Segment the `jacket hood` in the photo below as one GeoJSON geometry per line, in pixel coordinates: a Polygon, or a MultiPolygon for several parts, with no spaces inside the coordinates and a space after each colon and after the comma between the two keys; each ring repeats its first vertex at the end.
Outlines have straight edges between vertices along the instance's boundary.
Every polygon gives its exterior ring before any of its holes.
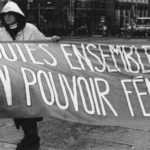
{"type": "Polygon", "coordinates": [[[25,17],[25,15],[16,3],[11,1],[8,1],[3,8],[1,12],[1,14],[3,14],[9,12],[14,12],[19,14],[24,17],[25,17]]]}

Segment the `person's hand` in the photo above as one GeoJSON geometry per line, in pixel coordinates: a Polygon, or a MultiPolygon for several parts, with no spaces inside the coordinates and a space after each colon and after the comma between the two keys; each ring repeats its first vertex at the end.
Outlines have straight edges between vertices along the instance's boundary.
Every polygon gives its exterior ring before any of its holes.
{"type": "Polygon", "coordinates": [[[52,36],[51,39],[52,42],[56,42],[60,41],[60,37],[58,36],[52,36]]]}

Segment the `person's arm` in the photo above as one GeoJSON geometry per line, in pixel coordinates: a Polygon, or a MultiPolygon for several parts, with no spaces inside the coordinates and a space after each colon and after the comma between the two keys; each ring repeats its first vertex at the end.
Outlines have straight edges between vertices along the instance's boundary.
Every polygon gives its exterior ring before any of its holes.
{"type": "Polygon", "coordinates": [[[56,42],[60,41],[60,37],[55,35],[56,36],[49,37],[45,37],[45,39],[52,42],[56,42]]]}
{"type": "Polygon", "coordinates": [[[36,40],[46,40],[52,42],[58,42],[60,39],[60,37],[55,35],[56,36],[47,37],[41,32],[39,31],[37,27],[36,28],[35,26],[34,31],[36,38],[36,40]]]}

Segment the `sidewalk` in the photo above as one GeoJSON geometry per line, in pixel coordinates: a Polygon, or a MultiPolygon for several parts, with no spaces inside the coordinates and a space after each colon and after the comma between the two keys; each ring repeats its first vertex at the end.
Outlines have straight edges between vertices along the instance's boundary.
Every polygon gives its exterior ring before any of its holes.
{"type": "MultiPolygon", "coordinates": [[[[150,150],[150,131],[128,129],[126,128],[118,127],[98,126],[100,127],[84,125],[79,125],[72,123],[55,119],[45,119],[44,121],[39,124],[39,131],[41,139],[41,149],[39,150],[150,150]]],[[[22,131],[18,131],[16,130],[12,120],[8,119],[0,119],[0,150],[15,150],[16,147],[16,143],[21,139],[23,135],[22,131]]]]}

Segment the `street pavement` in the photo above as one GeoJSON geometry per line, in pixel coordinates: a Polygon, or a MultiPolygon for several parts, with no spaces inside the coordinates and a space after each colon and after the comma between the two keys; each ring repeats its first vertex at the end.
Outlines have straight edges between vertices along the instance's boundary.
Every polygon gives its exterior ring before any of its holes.
{"type": "MultiPolygon", "coordinates": [[[[53,118],[45,118],[44,121],[40,122],[38,125],[39,130],[39,134],[41,138],[41,146],[40,150],[150,150],[150,134],[149,130],[137,130],[128,128],[109,126],[92,126],[80,124],[77,124],[64,121],[53,118]]],[[[0,119],[0,150],[14,150],[16,149],[16,145],[20,140],[23,136],[23,134],[21,130],[16,130],[12,120],[10,119],[0,119]]]]}
{"type": "MultiPolygon", "coordinates": [[[[150,128],[144,129],[134,129],[121,127],[117,126],[118,127],[110,126],[94,126],[79,124],[74,123],[56,119],[57,118],[46,118],[38,124],[39,133],[41,140],[41,146],[40,150],[150,150],[150,128]]],[[[15,127],[12,119],[0,119],[0,150],[16,150],[16,144],[22,139],[23,135],[22,130],[17,130],[15,127]]],[[[73,38],[74,41],[90,42],[94,42],[107,44],[108,43],[123,44],[140,45],[149,44],[149,39],[133,39],[131,40],[127,38],[125,39],[102,38],[97,37],[95,38],[73,38]]],[[[68,40],[66,37],[63,41],[68,40]]]]}

